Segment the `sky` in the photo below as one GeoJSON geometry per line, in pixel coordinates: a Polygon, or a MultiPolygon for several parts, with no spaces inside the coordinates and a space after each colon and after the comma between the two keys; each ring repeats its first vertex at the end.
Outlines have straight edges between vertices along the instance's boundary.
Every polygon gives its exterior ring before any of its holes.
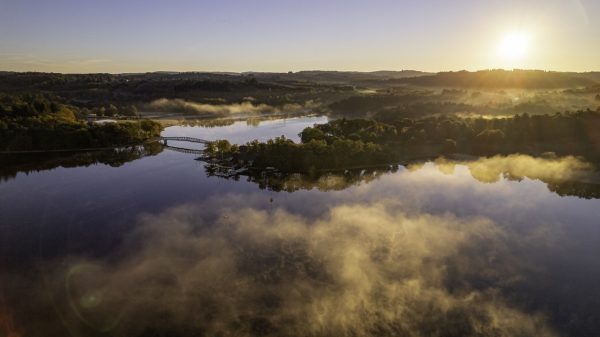
{"type": "Polygon", "coordinates": [[[428,71],[473,70],[496,68],[514,68],[565,71],[600,71],[600,0],[452,0],[291,0],[96,0],[0,0],[0,70],[65,72],[69,73],[106,72],[114,73],[156,71],[264,71],[339,70],[365,71],[410,69],[428,71]]]}

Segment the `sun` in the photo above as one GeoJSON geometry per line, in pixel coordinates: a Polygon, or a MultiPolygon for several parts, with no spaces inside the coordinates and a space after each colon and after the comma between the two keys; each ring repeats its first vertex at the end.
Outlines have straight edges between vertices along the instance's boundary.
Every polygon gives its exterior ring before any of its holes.
{"type": "Polygon", "coordinates": [[[506,60],[511,61],[517,61],[521,60],[526,57],[529,50],[530,44],[530,35],[525,32],[512,32],[504,37],[498,47],[498,52],[499,56],[506,60]]]}

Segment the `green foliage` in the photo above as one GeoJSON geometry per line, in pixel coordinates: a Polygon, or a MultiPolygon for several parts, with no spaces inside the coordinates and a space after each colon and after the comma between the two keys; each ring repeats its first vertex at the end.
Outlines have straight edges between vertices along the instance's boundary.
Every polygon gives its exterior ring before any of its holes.
{"type": "MultiPolygon", "coordinates": [[[[39,94],[33,95],[27,94],[19,96],[0,95],[0,150],[8,151],[66,149],[108,147],[137,143],[152,137],[159,136],[162,127],[159,123],[148,120],[100,124],[87,122],[76,118],[81,114],[76,107],[59,103],[56,98],[39,94]]],[[[113,112],[116,107],[112,107],[113,112]]]]}
{"type": "Polygon", "coordinates": [[[209,142],[205,145],[205,149],[204,151],[207,155],[221,158],[225,155],[233,155],[239,152],[239,149],[237,145],[232,145],[229,141],[225,140],[217,140],[215,141],[209,142]]]}
{"type": "Polygon", "coordinates": [[[419,119],[404,119],[389,125],[371,120],[357,119],[353,120],[341,119],[307,128],[300,133],[301,143],[297,144],[282,136],[263,143],[253,141],[239,148],[239,153],[235,153],[226,146],[218,148],[209,145],[209,154],[219,154],[220,158],[233,157],[235,161],[248,163],[250,167],[261,169],[272,167],[284,172],[314,172],[318,170],[333,170],[393,164],[405,159],[429,157],[459,153],[478,155],[490,155],[514,153],[538,154],[551,151],[561,155],[583,155],[594,161],[600,159],[600,137],[597,132],[600,127],[600,113],[587,110],[569,114],[537,115],[532,117],[525,114],[511,118],[491,119],[478,118],[434,117],[419,119]]]}
{"type": "MultiPolygon", "coordinates": [[[[348,85],[343,91],[340,84],[308,84],[303,78],[298,82],[285,79],[276,74],[264,74],[255,76],[242,74],[208,73],[203,72],[175,73],[112,74],[76,74],[0,72],[0,91],[15,94],[32,91],[54,93],[61,96],[64,101],[88,109],[98,116],[113,116],[115,112],[111,105],[115,106],[120,116],[135,116],[129,106],[135,105],[140,109],[146,103],[165,98],[170,99],[179,99],[206,104],[228,104],[241,103],[251,96],[256,104],[266,104],[272,106],[281,106],[292,103],[303,104],[307,101],[331,100],[345,95],[346,91],[354,90],[348,85]],[[266,75],[272,80],[262,80],[266,75]]],[[[354,77],[353,73],[348,73],[349,79],[354,77]]]]}
{"type": "Polygon", "coordinates": [[[109,117],[115,116],[119,113],[118,109],[115,105],[111,104],[106,108],[105,115],[107,116],[111,116],[109,117]]]}
{"type": "Polygon", "coordinates": [[[370,120],[360,119],[345,119],[334,120],[328,123],[307,128],[300,134],[303,143],[313,140],[325,140],[329,145],[337,140],[342,139],[350,139],[365,142],[375,142],[379,143],[391,140],[397,136],[397,132],[396,128],[390,125],[370,120]]]}
{"type": "Polygon", "coordinates": [[[137,117],[138,116],[138,112],[137,108],[133,105],[129,105],[127,106],[126,106],[121,109],[121,113],[125,116],[133,117],[137,117]]]}

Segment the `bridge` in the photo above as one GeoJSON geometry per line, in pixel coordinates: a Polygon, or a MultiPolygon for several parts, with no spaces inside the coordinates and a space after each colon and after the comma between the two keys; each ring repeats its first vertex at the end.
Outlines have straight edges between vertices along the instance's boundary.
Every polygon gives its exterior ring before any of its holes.
{"type": "Polygon", "coordinates": [[[168,144],[168,141],[178,141],[185,142],[198,143],[205,144],[209,142],[208,140],[200,139],[201,138],[187,137],[157,137],[156,140],[161,141],[166,145],[168,144]]]}
{"type": "Polygon", "coordinates": [[[169,145],[165,146],[165,150],[166,149],[178,152],[185,153],[196,154],[201,155],[205,152],[203,150],[197,149],[191,149],[178,147],[168,146],[169,145]]]}
{"type": "Polygon", "coordinates": [[[168,141],[186,142],[204,144],[206,144],[210,141],[202,139],[191,137],[157,137],[151,140],[161,142],[162,142],[166,149],[178,152],[196,154],[200,155],[204,153],[202,149],[192,149],[168,145],[168,141]]]}

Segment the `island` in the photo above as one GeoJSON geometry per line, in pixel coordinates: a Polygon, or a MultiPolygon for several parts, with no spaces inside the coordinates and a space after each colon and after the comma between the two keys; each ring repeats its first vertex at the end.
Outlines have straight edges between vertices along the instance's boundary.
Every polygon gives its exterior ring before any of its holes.
{"type": "Polygon", "coordinates": [[[389,123],[363,119],[339,119],[304,129],[300,134],[301,142],[297,143],[282,136],[264,142],[254,141],[241,145],[231,144],[226,140],[218,140],[207,144],[203,159],[215,164],[231,168],[236,172],[243,170],[265,171],[274,170],[287,173],[305,173],[375,167],[447,155],[491,156],[500,154],[557,155],[572,155],[585,157],[588,161],[596,163],[600,160],[600,137],[597,132],[600,127],[600,112],[586,110],[565,114],[561,113],[537,115],[520,114],[505,118],[463,118],[451,116],[438,116],[415,119],[402,118],[389,123]]]}

